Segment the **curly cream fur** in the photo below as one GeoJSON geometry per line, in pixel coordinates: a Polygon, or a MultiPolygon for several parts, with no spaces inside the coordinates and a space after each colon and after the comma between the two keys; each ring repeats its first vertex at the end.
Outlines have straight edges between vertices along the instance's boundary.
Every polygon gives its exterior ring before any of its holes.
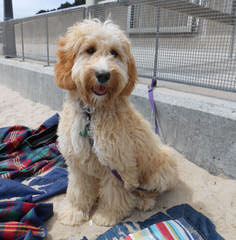
{"type": "Polygon", "coordinates": [[[149,210],[155,206],[155,199],[157,195],[172,188],[177,182],[177,173],[175,161],[176,157],[171,148],[164,146],[158,136],[154,134],[149,123],[137,112],[129,102],[129,96],[134,87],[137,80],[137,74],[134,59],[131,53],[129,41],[120,29],[110,21],[103,23],[97,20],[86,20],[71,27],[63,38],[59,40],[58,61],[55,67],[56,83],[60,87],[68,90],[67,95],[61,115],[58,130],[59,149],[65,158],[68,166],[69,180],[65,205],[61,212],[60,219],[64,224],[75,225],[88,220],[92,213],[91,209],[96,208],[91,219],[99,225],[113,225],[130,215],[135,208],[149,210]],[[95,76],[95,71],[108,70],[111,76],[108,82],[104,84],[106,91],[103,96],[97,96],[93,90],[100,86],[95,76]],[[94,139],[93,147],[89,142],[89,137],[78,136],[80,131],[85,128],[86,118],[83,110],[84,106],[92,109],[89,135],[94,139]],[[110,169],[115,169],[119,174],[124,182],[119,181],[112,173],[110,169]],[[87,50],[92,47],[96,50],[90,55],[87,50]],[[149,191],[136,191],[137,186],[149,191]],[[119,56],[112,55],[111,50],[115,50],[119,56]]]}

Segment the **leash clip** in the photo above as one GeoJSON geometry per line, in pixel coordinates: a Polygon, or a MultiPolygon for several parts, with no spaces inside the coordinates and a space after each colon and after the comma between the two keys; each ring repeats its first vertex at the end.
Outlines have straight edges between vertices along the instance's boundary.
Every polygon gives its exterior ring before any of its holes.
{"type": "Polygon", "coordinates": [[[152,109],[154,116],[155,132],[158,136],[159,134],[159,130],[157,117],[157,113],[156,106],[153,95],[153,90],[157,85],[157,78],[155,77],[151,79],[153,80],[152,81],[150,85],[148,86],[148,90],[149,100],[152,107],[152,109]]]}
{"type": "Polygon", "coordinates": [[[148,90],[149,92],[153,90],[153,87],[154,89],[157,85],[157,78],[152,78],[152,82],[151,83],[148,87],[148,90]]]}

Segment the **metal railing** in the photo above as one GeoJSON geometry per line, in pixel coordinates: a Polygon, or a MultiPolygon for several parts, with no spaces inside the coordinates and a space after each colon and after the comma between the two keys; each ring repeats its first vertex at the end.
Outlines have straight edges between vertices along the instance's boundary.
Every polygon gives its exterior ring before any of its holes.
{"type": "Polygon", "coordinates": [[[32,59],[45,62],[47,66],[56,62],[56,42],[59,37],[64,34],[67,28],[77,22],[89,17],[94,17],[103,20],[110,18],[124,30],[131,40],[132,50],[136,60],[139,76],[150,78],[154,77],[161,80],[217,89],[236,92],[236,78],[235,17],[236,0],[119,0],[121,1],[103,3],[87,7],[83,6],[27,18],[9,21],[14,24],[15,36],[16,56],[23,60],[28,59],[32,59]]]}

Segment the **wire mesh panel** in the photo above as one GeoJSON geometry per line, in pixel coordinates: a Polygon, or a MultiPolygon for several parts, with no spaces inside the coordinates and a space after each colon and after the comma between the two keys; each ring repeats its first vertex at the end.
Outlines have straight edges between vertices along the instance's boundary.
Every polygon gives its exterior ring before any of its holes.
{"type": "Polygon", "coordinates": [[[4,43],[0,42],[0,55],[3,55],[3,44],[4,43]]]}
{"type": "Polygon", "coordinates": [[[14,25],[15,30],[15,34],[16,50],[16,56],[22,58],[22,36],[23,38],[22,33],[22,23],[18,23],[14,25]]]}
{"type": "Polygon", "coordinates": [[[3,40],[2,31],[2,27],[0,23],[0,55],[4,54],[3,53],[3,40]]]}
{"type": "Polygon", "coordinates": [[[32,59],[36,60],[47,61],[47,18],[39,17],[41,18],[35,18],[28,21],[23,22],[23,28],[24,48],[24,54],[26,58],[32,59]]]}
{"type": "Polygon", "coordinates": [[[3,27],[1,23],[0,24],[0,55],[4,54],[3,53],[3,27]]]}
{"type": "Polygon", "coordinates": [[[120,4],[116,2],[112,2],[108,3],[91,6],[87,9],[87,18],[97,18],[103,22],[106,20],[111,19],[115,24],[119,25],[119,26],[122,30],[126,31],[127,27],[127,20],[128,10],[128,6],[124,5],[125,4],[120,4]]]}
{"type": "Polygon", "coordinates": [[[130,20],[130,36],[132,40],[134,36],[139,34],[139,45],[136,50],[136,55],[139,55],[144,69],[139,69],[139,74],[151,72],[151,64],[147,67],[154,55],[153,48],[145,44],[144,39],[156,36],[158,41],[157,58],[157,76],[159,79],[213,88],[236,91],[236,86],[235,73],[236,69],[235,28],[235,23],[234,2],[231,0],[225,0],[221,1],[215,0],[160,0],[158,1],[129,1],[131,9],[130,20]],[[146,48],[150,49],[149,52],[146,48]]]}
{"type": "Polygon", "coordinates": [[[73,25],[77,22],[84,20],[85,8],[81,7],[73,10],[67,11],[63,11],[58,14],[50,15],[48,17],[48,21],[49,41],[49,56],[50,62],[56,62],[56,57],[57,41],[60,37],[64,35],[68,27],[72,26],[73,25]]]}
{"type": "MultiPolygon", "coordinates": [[[[136,64],[138,68],[140,75],[145,76],[152,77],[153,73],[154,60],[155,46],[155,36],[148,37],[139,34],[141,29],[137,25],[136,32],[133,32],[133,28],[137,18],[141,16],[138,14],[133,14],[133,6],[115,2],[117,3],[109,3],[97,5],[89,7],[87,17],[97,18],[103,21],[110,19],[116,24],[130,37],[132,48],[132,52],[136,60],[136,64]]],[[[145,16],[145,13],[147,17],[151,15],[147,12],[140,15],[145,16]]]]}
{"type": "Polygon", "coordinates": [[[133,54],[136,60],[136,64],[138,69],[139,76],[153,77],[153,72],[155,60],[155,55],[157,50],[156,45],[157,38],[156,34],[157,28],[157,24],[156,24],[158,16],[156,7],[150,8],[148,6],[141,4],[134,5],[130,5],[129,8],[127,22],[127,31],[129,35],[131,41],[133,54]]]}
{"type": "Polygon", "coordinates": [[[29,58],[51,62],[56,62],[56,42],[59,36],[63,35],[68,27],[85,18],[99,18],[102,22],[110,18],[116,24],[129,36],[132,46],[132,51],[135,57],[139,75],[151,78],[154,77],[163,80],[219,89],[231,91],[236,91],[236,43],[235,39],[236,31],[236,0],[121,0],[118,2],[109,2],[97,4],[93,6],[70,9],[22,20],[20,23],[16,21],[15,28],[16,46],[17,56],[23,56],[22,50],[23,48],[25,58],[29,58]]]}

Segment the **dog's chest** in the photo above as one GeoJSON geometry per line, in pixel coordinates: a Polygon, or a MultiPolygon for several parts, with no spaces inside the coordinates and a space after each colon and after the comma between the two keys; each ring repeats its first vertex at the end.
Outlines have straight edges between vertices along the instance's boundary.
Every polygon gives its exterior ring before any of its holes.
{"type": "Polygon", "coordinates": [[[103,145],[106,144],[107,138],[106,134],[104,133],[108,131],[110,126],[106,126],[106,118],[104,113],[100,115],[100,112],[96,112],[95,110],[87,109],[83,109],[83,111],[81,115],[80,114],[81,119],[79,121],[79,142],[84,146],[85,144],[87,149],[88,147],[96,156],[101,164],[105,166],[108,166],[107,162],[105,161],[104,160],[107,153],[104,149],[103,145]],[[100,140],[103,139],[103,141],[100,140]]]}
{"type": "Polygon", "coordinates": [[[79,146],[79,148],[84,148],[88,149],[93,150],[94,146],[94,132],[96,128],[95,129],[94,118],[94,109],[87,107],[86,107],[79,105],[77,110],[75,114],[75,118],[74,121],[72,128],[73,129],[72,134],[75,137],[71,137],[75,139],[76,139],[75,144],[79,146]]]}
{"type": "Polygon", "coordinates": [[[94,140],[94,126],[92,118],[87,114],[83,112],[78,113],[78,111],[73,121],[72,127],[70,137],[71,135],[71,140],[73,151],[74,155],[75,153],[75,158],[78,159],[77,163],[79,168],[82,169],[90,174],[94,176],[99,177],[100,170],[102,170],[102,165],[100,165],[98,159],[97,154],[99,151],[97,146],[94,140]]]}

